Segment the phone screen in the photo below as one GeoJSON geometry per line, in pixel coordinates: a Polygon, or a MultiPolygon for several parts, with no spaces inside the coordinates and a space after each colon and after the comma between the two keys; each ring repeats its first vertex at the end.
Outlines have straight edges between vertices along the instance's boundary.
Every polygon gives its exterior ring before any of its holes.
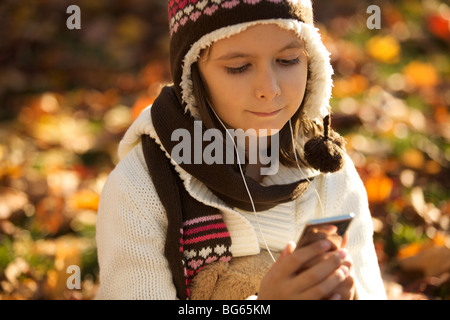
{"type": "Polygon", "coordinates": [[[340,248],[342,244],[345,234],[354,216],[353,213],[349,215],[341,216],[323,219],[312,220],[306,225],[298,242],[297,247],[298,248],[305,246],[319,240],[328,239],[333,243],[336,248],[340,248]]]}

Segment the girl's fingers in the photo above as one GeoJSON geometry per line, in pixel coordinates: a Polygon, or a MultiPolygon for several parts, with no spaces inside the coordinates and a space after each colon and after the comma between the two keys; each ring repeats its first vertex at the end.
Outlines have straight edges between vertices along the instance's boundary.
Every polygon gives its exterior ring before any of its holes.
{"type": "Polygon", "coordinates": [[[277,263],[294,252],[296,246],[294,242],[293,241],[289,241],[284,249],[281,253],[279,257],[276,262],[277,263]]]}
{"type": "MultiPolygon", "coordinates": [[[[302,270],[305,270],[310,268],[319,263],[327,258],[327,256],[325,255],[320,255],[311,260],[307,261],[302,267],[302,270]]],[[[342,250],[342,254],[345,255],[345,259],[342,263],[347,265],[350,268],[353,264],[350,255],[348,254],[346,249],[340,249],[341,252],[342,250]]]]}
{"type": "MultiPolygon", "coordinates": [[[[343,271],[345,271],[345,276],[343,281],[348,273],[349,268],[347,265],[343,264],[346,260],[346,255],[345,251],[340,250],[331,252],[325,254],[323,259],[315,265],[299,274],[294,281],[295,281],[295,285],[299,288],[308,289],[317,286],[326,280],[331,275],[335,274],[340,267],[342,272],[338,272],[338,275],[343,275],[343,271]]],[[[336,283],[335,285],[340,284],[336,283]]]]}
{"type": "MultiPolygon", "coordinates": [[[[304,292],[303,294],[307,295],[311,299],[322,299],[329,296],[348,276],[350,272],[348,266],[342,265],[339,267],[327,277],[322,281],[304,292]]],[[[339,293],[335,293],[337,294],[332,295],[331,299],[335,300],[339,300],[343,297],[339,293]]]]}
{"type": "MultiPolygon", "coordinates": [[[[308,261],[324,253],[330,249],[331,243],[327,240],[322,240],[313,243],[307,246],[295,250],[288,255],[283,257],[278,264],[279,272],[286,275],[290,275],[294,274],[308,261]]],[[[288,247],[291,249],[293,247],[288,247]]]]}
{"type": "Polygon", "coordinates": [[[340,283],[333,291],[331,296],[332,298],[334,294],[338,294],[339,295],[341,300],[350,300],[354,298],[355,290],[355,282],[350,270],[350,273],[343,282],[340,283]]]}
{"type": "Polygon", "coordinates": [[[300,270],[303,264],[311,259],[324,253],[331,247],[331,243],[327,240],[321,240],[299,249],[295,249],[295,245],[291,242],[287,244],[287,245],[276,262],[273,266],[274,269],[278,269],[279,274],[284,274],[288,276],[295,274],[299,270],[300,270]]]}

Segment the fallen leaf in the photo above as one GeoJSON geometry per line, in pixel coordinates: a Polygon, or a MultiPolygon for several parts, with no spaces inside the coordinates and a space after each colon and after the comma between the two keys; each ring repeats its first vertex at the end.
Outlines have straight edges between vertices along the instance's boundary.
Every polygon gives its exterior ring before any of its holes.
{"type": "Polygon", "coordinates": [[[88,189],[83,189],[74,193],[74,194],[70,196],[69,201],[69,205],[74,209],[86,209],[90,210],[97,211],[100,198],[100,195],[93,191],[88,189]]]}
{"type": "Polygon", "coordinates": [[[334,82],[333,92],[333,96],[337,98],[341,98],[345,97],[358,95],[364,93],[367,89],[369,84],[367,79],[361,75],[356,74],[349,77],[338,79],[334,82]]]}
{"type": "Polygon", "coordinates": [[[65,219],[63,214],[65,206],[65,201],[63,197],[54,195],[49,195],[37,203],[36,208],[36,224],[42,231],[47,232],[54,234],[58,232],[63,223],[65,219]]]}
{"type": "Polygon", "coordinates": [[[440,14],[441,13],[432,14],[427,20],[427,25],[429,29],[432,33],[438,37],[448,41],[450,40],[450,14],[447,12],[446,16],[444,13],[440,14]]]}
{"type": "Polygon", "coordinates": [[[425,163],[425,159],[423,154],[420,150],[412,148],[408,149],[401,154],[399,159],[401,163],[405,166],[409,168],[416,169],[422,169],[425,163]]]}
{"type": "Polygon", "coordinates": [[[391,194],[393,187],[393,181],[388,177],[382,173],[368,177],[364,182],[365,187],[367,192],[368,198],[370,202],[377,203],[383,202],[387,200],[391,194]]]}
{"type": "Polygon", "coordinates": [[[431,87],[437,85],[439,82],[439,76],[437,71],[435,67],[431,64],[418,61],[413,61],[406,66],[403,70],[406,82],[416,87],[431,87]]]}
{"type": "Polygon", "coordinates": [[[450,270],[450,249],[448,246],[450,239],[443,232],[439,232],[431,239],[424,242],[415,242],[400,248],[397,255],[401,268],[407,271],[418,271],[423,272],[425,276],[435,276],[440,275],[450,270]]]}
{"type": "Polygon", "coordinates": [[[399,265],[403,270],[412,272],[416,271],[422,272],[426,276],[436,276],[444,273],[450,271],[450,250],[448,247],[436,245],[426,245],[416,254],[412,256],[399,260],[399,265]]]}
{"type": "Polygon", "coordinates": [[[155,97],[146,95],[142,95],[137,99],[132,108],[132,117],[135,121],[142,111],[153,103],[155,99],[155,97]]]}
{"type": "Polygon", "coordinates": [[[386,63],[393,63],[398,62],[401,51],[401,47],[397,39],[390,35],[385,35],[383,36],[374,36],[367,42],[366,46],[366,50],[369,55],[373,58],[381,62],[386,63]]]}

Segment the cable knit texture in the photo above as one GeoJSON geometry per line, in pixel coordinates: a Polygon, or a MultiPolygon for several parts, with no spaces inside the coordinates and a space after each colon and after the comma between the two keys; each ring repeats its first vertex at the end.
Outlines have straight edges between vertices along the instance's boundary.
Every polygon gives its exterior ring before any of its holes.
{"type": "MultiPolygon", "coordinates": [[[[97,295],[97,299],[176,299],[176,292],[171,273],[164,251],[167,226],[166,213],[148,173],[140,141],[141,134],[148,134],[158,142],[158,138],[153,128],[150,115],[150,108],[146,108],[127,132],[119,147],[120,161],[109,177],[102,192],[97,221],[97,241],[100,272],[100,287],[97,295]]],[[[186,189],[195,199],[219,209],[230,233],[232,241],[231,250],[234,257],[258,254],[264,246],[261,231],[271,251],[281,251],[289,240],[297,240],[306,222],[311,219],[337,215],[353,212],[356,216],[349,230],[349,241],[347,247],[354,263],[353,271],[356,281],[358,299],[386,299],[373,243],[373,228],[364,186],[350,158],[347,156],[343,170],[335,173],[321,174],[312,170],[304,170],[306,175],[315,177],[310,188],[299,198],[294,201],[279,205],[269,210],[258,213],[261,230],[256,223],[254,213],[231,208],[213,194],[200,182],[173,163],[183,182],[186,189]],[[314,190],[316,189],[322,201],[323,211],[314,190]]],[[[278,174],[265,177],[262,184],[269,185],[280,183],[288,183],[303,177],[297,168],[288,168],[281,165],[278,174]]]]}

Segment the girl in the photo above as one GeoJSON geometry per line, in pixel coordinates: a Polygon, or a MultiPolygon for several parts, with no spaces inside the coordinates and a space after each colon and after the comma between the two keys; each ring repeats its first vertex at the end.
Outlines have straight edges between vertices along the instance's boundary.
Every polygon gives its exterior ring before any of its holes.
{"type": "Polygon", "coordinates": [[[231,264],[241,257],[256,257],[264,250],[279,257],[266,272],[253,297],[263,299],[384,299],[385,295],[372,239],[373,230],[364,187],[349,157],[345,154],[343,139],[330,128],[329,102],[332,84],[329,56],[313,23],[311,2],[306,0],[169,0],[169,9],[173,86],[164,88],[152,106],[143,111],[126,133],[119,146],[120,162],[110,175],[102,193],[97,222],[97,241],[100,272],[100,284],[97,299],[190,299],[192,281],[209,267],[219,263],[231,264]],[[316,218],[335,216],[354,212],[355,216],[349,230],[345,248],[333,248],[328,238],[297,249],[294,245],[307,221],[316,218]],[[255,154],[250,142],[237,144],[230,131],[239,129],[257,136],[257,161],[247,161],[255,154]],[[263,161],[263,150],[272,162],[263,161]],[[276,170],[265,170],[269,165],[276,170]]]}

